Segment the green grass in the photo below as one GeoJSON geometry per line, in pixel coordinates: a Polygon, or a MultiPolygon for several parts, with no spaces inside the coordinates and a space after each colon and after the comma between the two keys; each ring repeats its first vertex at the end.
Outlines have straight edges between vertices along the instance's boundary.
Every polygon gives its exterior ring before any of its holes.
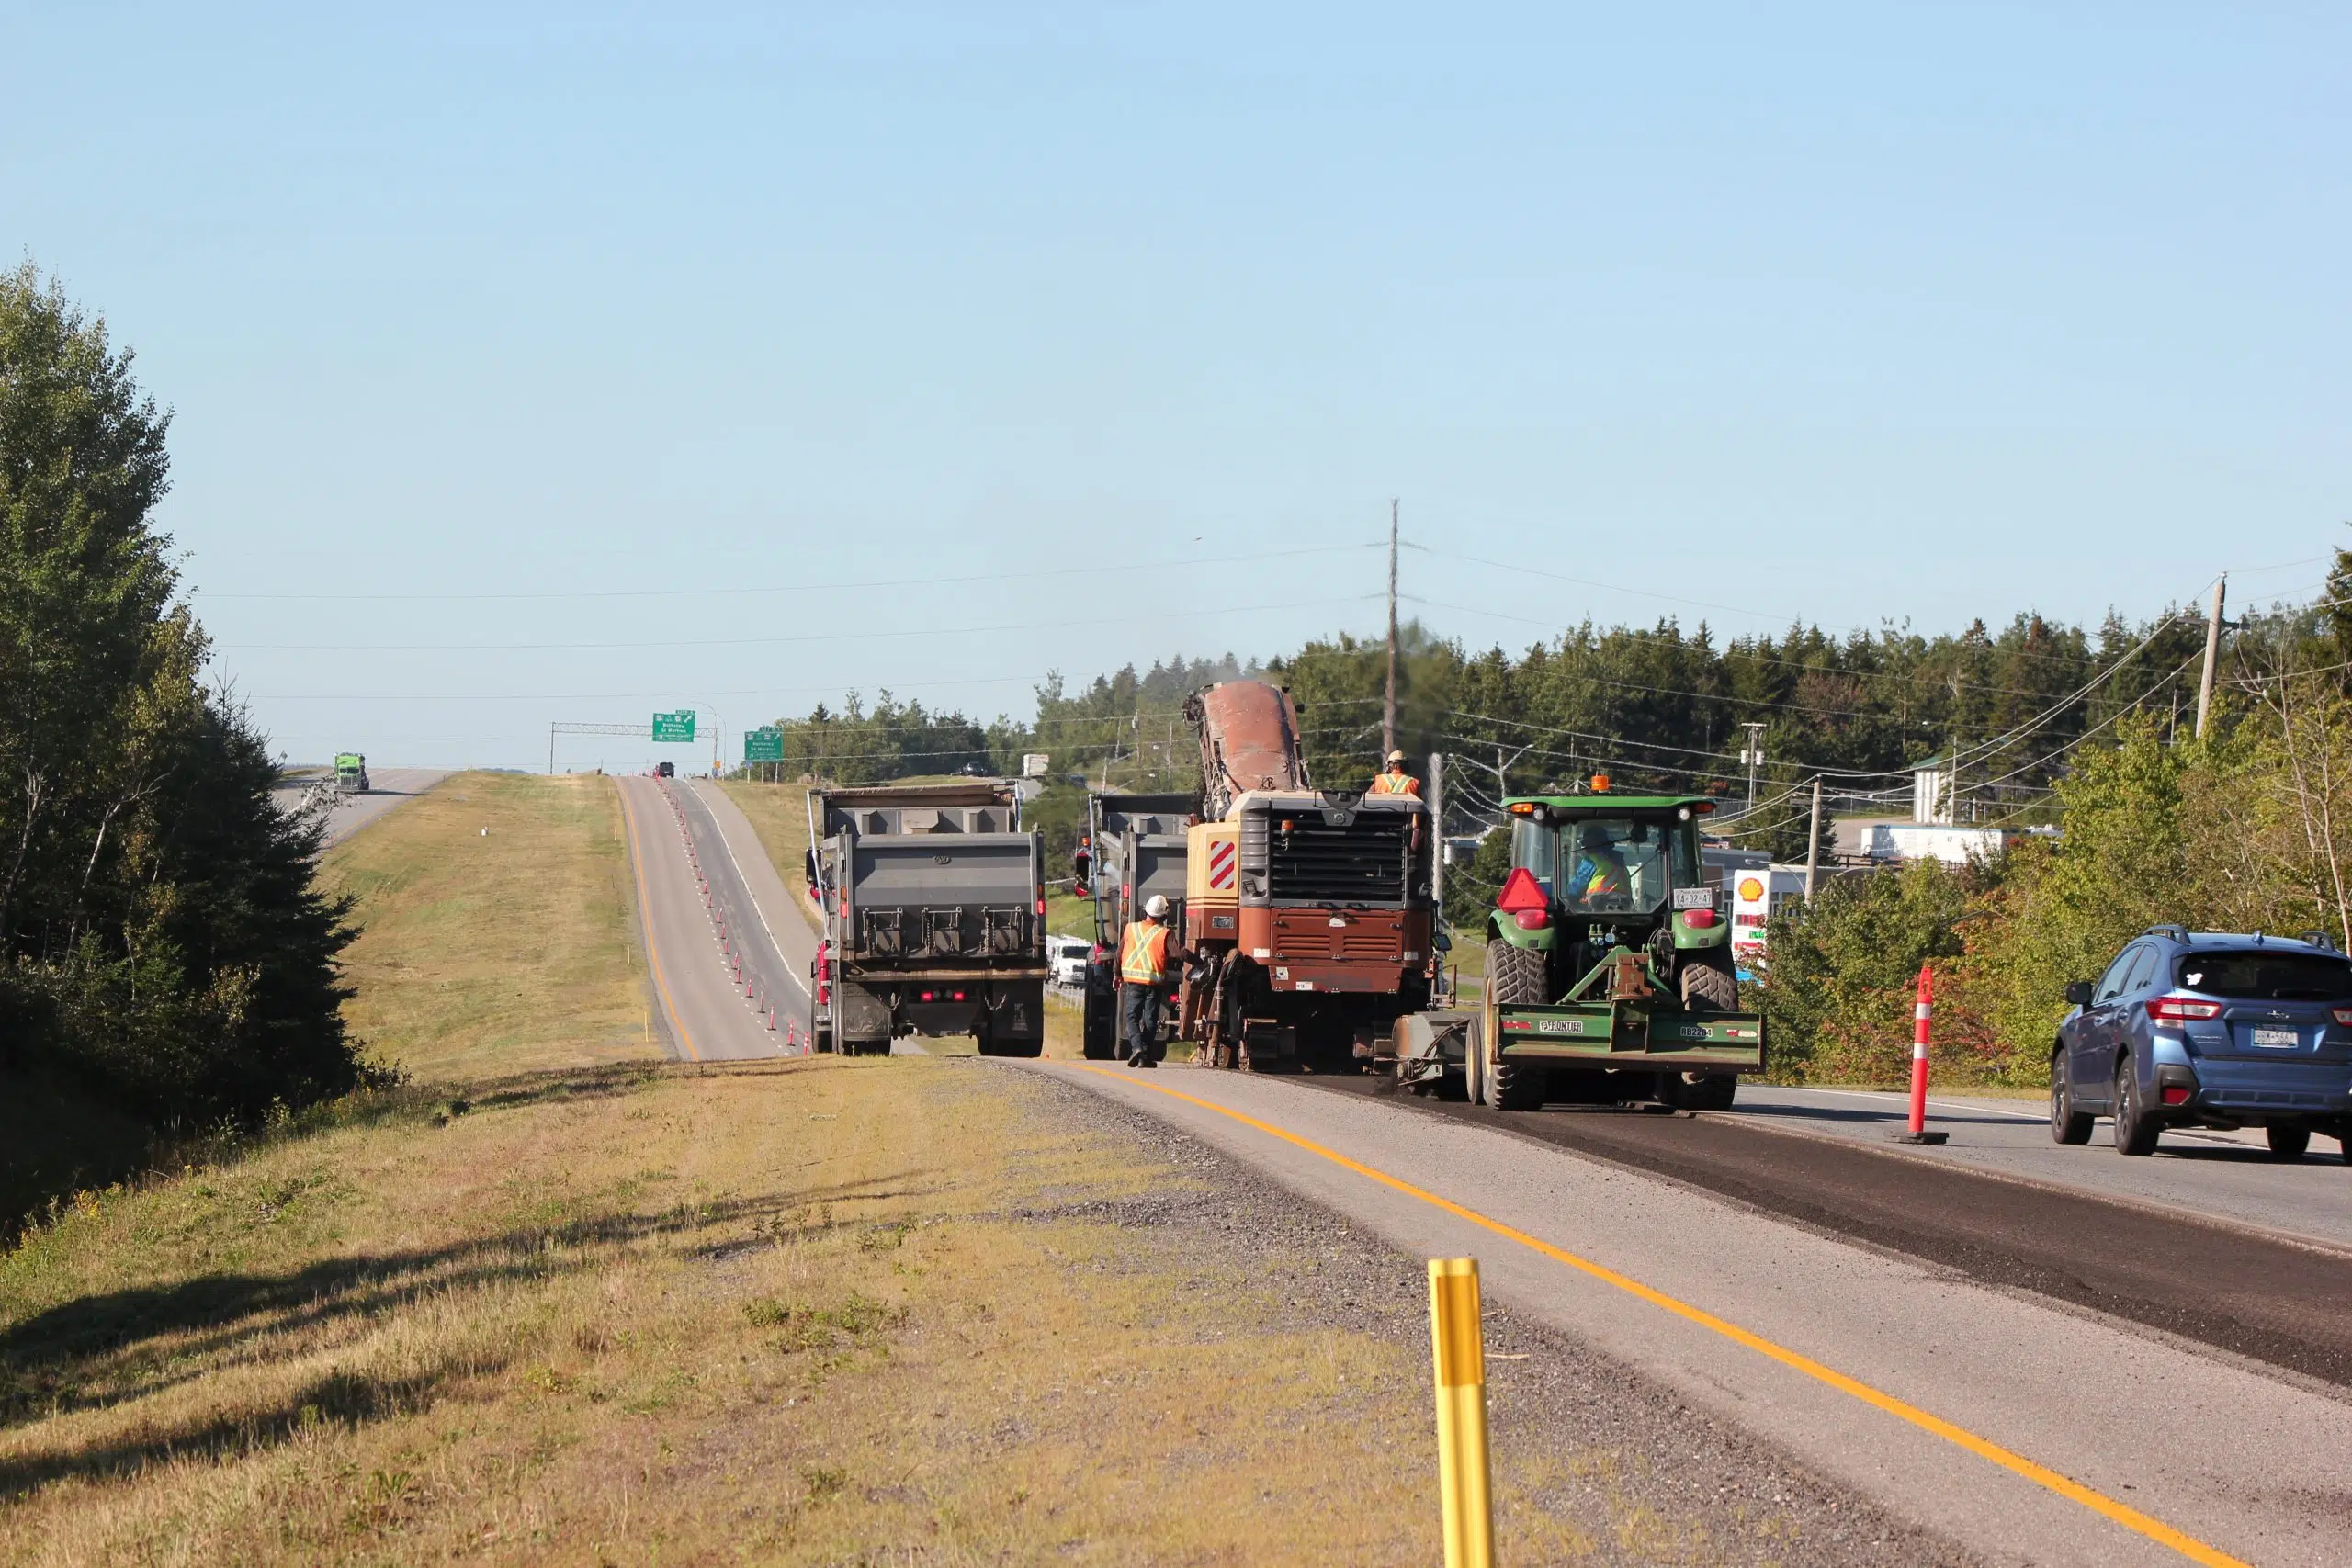
{"type": "Polygon", "coordinates": [[[643,962],[634,929],[634,890],[616,784],[599,774],[541,776],[474,773],[457,775],[330,851],[320,872],[326,891],[352,896],[361,935],[345,955],[346,976],[357,989],[345,1018],[378,1057],[424,1079],[447,1080],[653,1057],[643,962]]]}

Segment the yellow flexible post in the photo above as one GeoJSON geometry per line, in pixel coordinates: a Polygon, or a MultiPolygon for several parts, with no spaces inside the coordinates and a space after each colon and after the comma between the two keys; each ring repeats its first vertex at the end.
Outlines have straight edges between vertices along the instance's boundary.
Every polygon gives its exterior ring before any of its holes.
{"type": "Polygon", "coordinates": [[[1429,1261],[1439,1448],[1442,1511],[1445,1568],[1492,1568],[1494,1556],[1479,1279],[1475,1258],[1429,1261]]]}

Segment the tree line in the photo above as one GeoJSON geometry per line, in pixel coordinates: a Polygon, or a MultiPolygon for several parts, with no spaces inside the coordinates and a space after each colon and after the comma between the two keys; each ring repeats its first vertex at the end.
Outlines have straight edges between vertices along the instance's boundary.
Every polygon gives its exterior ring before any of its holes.
{"type": "Polygon", "coordinates": [[[1943,1061],[1962,1077],[2042,1086],[2068,981],[2095,978],[2125,942],[2155,923],[2227,931],[2316,932],[2341,948],[2352,944],[2352,626],[2341,602],[2352,598],[2352,552],[2339,552],[2328,592],[2321,603],[2247,617],[2227,646],[2211,722],[2202,739],[2148,706],[2070,750],[2052,790],[2058,837],[2027,839],[1964,866],[1922,862],[1829,882],[1810,908],[1792,903],[1771,919],[1768,962],[1758,987],[1780,1076],[1826,1082],[1897,1080],[1909,1056],[1911,989],[1923,963],[1938,969],[1937,1038],[1943,1061]]]}
{"type": "MultiPolygon", "coordinates": [[[[350,1090],[369,1074],[342,1023],[335,959],[351,936],[342,914],[311,886],[321,828],[279,812],[270,795],[277,775],[264,739],[235,704],[201,681],[208,640],[179,596],[170,542],[150,521],[168,485],[167,416],[136,384],[131,355],[28,265],[0,277],[0,1082],[20,1107],[67,1099],[137,1138],[242,1122],[350,1090]]],[[[62,1181],[110,1174],[141,1150],[42,1143],[30,1128],[0,1153],[0,1222],[62,1181]]]]}

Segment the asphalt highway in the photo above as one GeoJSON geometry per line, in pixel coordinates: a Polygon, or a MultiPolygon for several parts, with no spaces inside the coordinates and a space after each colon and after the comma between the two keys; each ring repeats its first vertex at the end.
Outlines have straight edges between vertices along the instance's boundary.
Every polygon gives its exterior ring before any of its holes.
{"type": "MultiPolygon", "coordinates": [[[[1278,1078],[1172,1068],[1155,1073],[1048,1063],[1037,1066],[1160,1117],[1413,1253],[1478,1257],[1490,1292],[1919,1524],[1998,1562],[2343,1562],[2352,1515],[2352,1334],[2343,1322],[2352,1257],[2228,1225],[1956,1166],[1948,1168],[1832,1136],[1793,1136],[1738,1118],[1566,1110],[1505,1115],[1378,1092],[1370,1078],[1278,1078]]],[[[2335,1184],[2344,1174],[2314,1161],[2302,1175],[2335,1184]]]]}
{"type": "Polygon", "coordinates": [[[790,1053],[808,1008],[799,974],[780,948],[706,799],[680,783],[639,776],[618,777],[645,942],[650,964],[656,1016],[662,1020],[673,1056],[695,1061],[769,1057],[790,1053]]]}
{"type": "MultiPolygon", "coordinates": [[[[408,800],[422,795],[449,775],[446,770],[387,767],[369,770],[371,790],[364,794],[337,797],[329,813],[324,841],[331,846],[408,800]]],[[[298,784],[279,785],[273,790],[282,810],[296,810],[313,784],[307,779],[298,784]]]]}

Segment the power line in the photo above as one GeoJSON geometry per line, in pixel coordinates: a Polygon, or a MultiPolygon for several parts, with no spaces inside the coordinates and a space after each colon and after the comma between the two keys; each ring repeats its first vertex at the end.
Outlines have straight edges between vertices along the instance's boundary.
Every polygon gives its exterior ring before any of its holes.
{"type": "Polygon", "coordinates": [[[191,596],[215,600],[348,603],[366,602],[497,602],[771,595],[797,593],[831,593],[853,590],[965,584],[1108,573],[1146,572],[1346,552],[1381,547],[1375,543],[1361,542],[1219,557],[1204,557],[1158,562],[1039,569],[993,573],[957,573],[931,577],[847,581],[820,581],[752,586],[615,590],[561,590],[524,592],[328,593],[191,591],[191,596]]]}
{"type": "MultiPolygon", "coordinates": [[[[458,652],[628,650],[763,646],[944,636],[984,636],[1006,632],[1087,626],[1131,625],[1137,617],[1127,615],[1085,620],[1058,619],[1051,621],[956,627],[913,627],[889,630],[814,633],[720,638],[551,643],[276,644],[221,644],[223,649],[323,652],[458,652]]],[[[1159,618],[1182,618],[1326,607],[1378,598],[1377,593],[1269,604],[1220,606],[1198,610],[1154,612],[1159,618]]]]}

